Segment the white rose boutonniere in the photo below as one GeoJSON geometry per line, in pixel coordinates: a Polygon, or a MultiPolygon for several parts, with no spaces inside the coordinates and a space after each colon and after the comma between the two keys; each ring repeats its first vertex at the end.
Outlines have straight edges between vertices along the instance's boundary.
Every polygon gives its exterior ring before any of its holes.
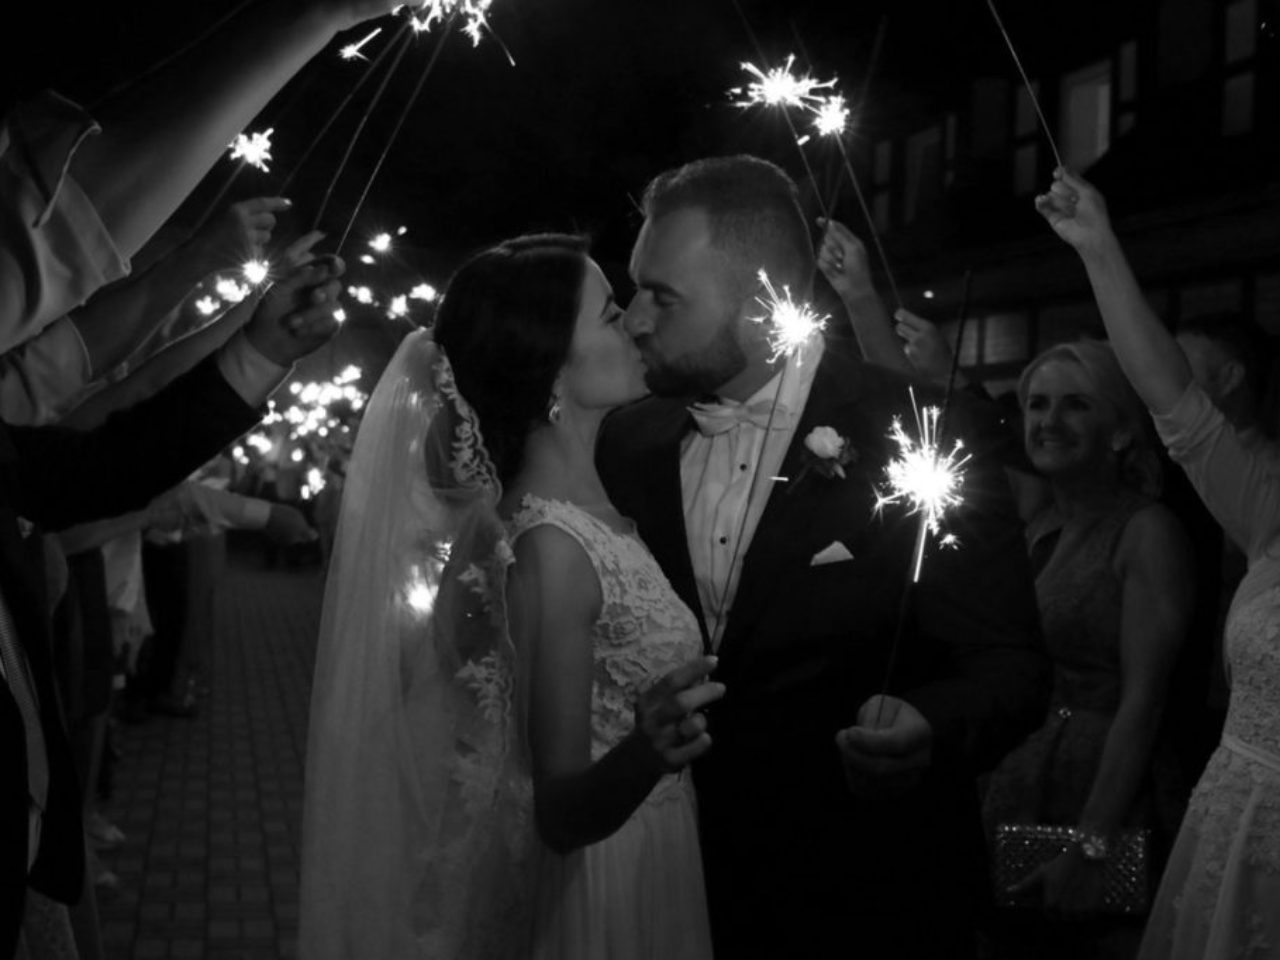
{"type": "Polygon", "coordinates": [[[799,475],[791,487],[793,491],[799,483],[810,471],[814,471],[829,479],[836,477],[846,478],[845,465],[856,462],[858,458],[857,452],[853,449],[848,440],[830,426],[817,426],[811,430],[804,440],[804,444],[809,456],[799,475]]]}

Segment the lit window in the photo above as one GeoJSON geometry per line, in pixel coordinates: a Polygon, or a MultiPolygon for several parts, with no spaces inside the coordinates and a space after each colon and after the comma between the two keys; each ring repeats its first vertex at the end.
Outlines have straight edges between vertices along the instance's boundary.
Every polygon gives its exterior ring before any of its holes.
{"type": "Polygon", "coordinates": [[[909,137],[906,145],[905,196],[905,220],[912,221],[922,208],[926,208],[936,200],[940,192],[942,135],[940,127],[934,127],[909,137]]]}
{"type": "Polygon", "coordinates": [[[1256,26],[1257,19],[1256,0],[1239,0],[1228,4],[1225,12],[1224,59],[1227,65],[1252,58],[1256,52],[1256,26]]]}
{"type": "MultiPolygon", "coordinates": [[[[1017,90],[1015,104],[1014,133],[1016,138],[1034,133],[1037,129],[1038,121],[1032,94],[1025,86],[1019,86],[1017,90]]],[[[1033,82],[1031,86],[1038,98],[1039,95],[1039,82],[1033,82]]]]}
{"type": "Polygon", "coordinates": [[[1062,120],[1061,143],[1064,162],[1073,169],[1081,170],[1090,166],[1110,148],[1112,74],[1110,61],[1102,61],[1068,75],[1062,79],[1062,120]]]}
{"type": "Polygon", "coordinates": [[[886,140],[878,143],[875,149],[874,172],[874,182],[878,185],[884,185],[888,183],[891,175],[892,159],[892,142],[886,140]]]}
{"type": "Polygon", "coordinates": [[[873,214],[877,231],[884,233],[890,229],[890,204],[888,192],[882,191],[873,197],[873,214]]]}
{"type": "Polygon", "coordinates": [[[1254,76],[1252,71],[1231,77],[1224,83],[1223,114],[1223,134],[1227,136],[1246,133],[1252,130],[1254,106],[1254,76]]]}
{"type": "Polygon", "coordinates": [[[1035,193],[1038,185],[1037,166],[1037,147],[1035,143],[1030,143],[1016,149],[1014,160],[1014,189],[1016,194],[1020,196],[1035,193]]]}

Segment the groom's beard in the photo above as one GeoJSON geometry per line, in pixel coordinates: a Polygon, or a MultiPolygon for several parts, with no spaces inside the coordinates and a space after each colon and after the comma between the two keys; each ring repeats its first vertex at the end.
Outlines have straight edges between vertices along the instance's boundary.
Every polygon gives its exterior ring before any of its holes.
{"type": "Polygon", "coordinates": [[[736,330],[737,316],[736,311],[720,324],[712,340],[698,351],[664,358],[654,357],[647,348],[646,337],[636,339],[646,365],[644,379],[646,385],[653,394],[664,397],[683,397],[715,394],[719,388],[739,374],[747,365],[747,357],[739,341],[736,330]]]}

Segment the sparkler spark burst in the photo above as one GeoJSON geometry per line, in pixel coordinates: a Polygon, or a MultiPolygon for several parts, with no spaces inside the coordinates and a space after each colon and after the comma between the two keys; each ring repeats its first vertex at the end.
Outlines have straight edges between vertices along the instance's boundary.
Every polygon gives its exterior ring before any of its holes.
{"type": "Polygon", "coordinates": [[[357,42],[347,45],[341,48],[339,55],[343,60],[352,60],[357,59],[368,60],[361,52],[362,48],[381,33],[382,28],[378,27],[357,42]]]}
{"type": "Polygon", "coordinates": [[[272,160],[270,139],[274,128],[269,128],[264,132],[254,132],[247,134],[238,134],[235,141],[229,145],[231,150],[230,160],[238,160],[268,173],[267,161],[272,160]]]}
{"type": "Polygon", "coordinates": [[[963,467],[970,459],[961,440],[956,440],[949,452],[942,452],[937,431],[941,410],[935,406],[919,409],[912,389],[911,399],[916,422],[916,437],[908,435],[899,417],[894,418],[889,435],[898,447],[899,455],[886,465],[886,488],[877,490],[876,511],[881,511],[885,506],[901,504],[908,508],[908,513],[920,515],[920,525],[913,561],[913,582],[918,581],[923,563],[926,530],[938,538],[941,546],[954,546],[958,543],[952,534],[942,535],[942,521],[947,511],[963,503],[961,491],[964,475],[963,467]]]}
{"type": "Polygon", "coordinates": [[[482,38],[483,32],[488,26],[487,13],[494,0],[424,0],[419,4],[410,4],[417,7],[411,15],[413,27],[416,32],[428,32],[436,23],[445,21],[447,17],[457,16],[462,18],[465,22],[463,30],[471,39],[474,46],[478,46],[482,38]]]}
{"type": "Polygon", "coordinates": [[[785,66],[772,68],[767,73],[748,61],[741,64],[741,68],[757,78],[743,87],[732,88],[728,93],[740,99],[733,100],[734,105],[744,109],[755,105],[814,108],[823,99],[816,91],[833,87],[836,80],[819,81],[807,75],[796,75],[791,71],[796,56],[789,54],[785,66]]]}
{"type": "Polygon", "coordinates": [[[376,235],[369,241],[368,246],[375,251],[379,253],[384,253],[390,251],[392,244],[392,237],[390,233],[383,232],[376,235]]]}
{"type": "Polygon", "coordinates": [[[215,282],[215,291],[219,297],[230,303],[238,303],[244,300],[251,292],[251,288],[241,284],[232,278],[222,277],[215,282]]]}
{"type": "Polygon", "coordinates": [[[771,360],[776,360],[783,356],[791,356],[822,330],[828,317],[818,315],[807,303],[796,303],[792,298],[789,288],[784,285],[780,297],[764,269],[758,271],[758,277],[766,293],[764,297],[756,297],[757,302],[767,311],[765,315],[750,319],[768,326],[768,339],[772,351],[771,360]]]}
{"type": "Polygon", "coordinates": [[[211,316],[217,311],[220,305],[219,301],[213,297],[207,295],[195,301],[195,307],[202,316],[211,316]]]}
{"type": "Polygon", "coordinates": [[[847,127],[849,116],[849,110],[843,96],[839,94],[832,94],[812,108],[814,115],[813,126],[821,136],[834,136],[838,137],[843,134],[847,127]]]}
{"type": "Polygon", "coordinates": [[[435,288],[425,282],[414,287],[409,293],[409,297],[427,302],[432,302],[437,299],[438,294],[435,288]]]}
{"type": "Polygon", "coordinates": [[[254,286],[260,285],[267,277],[269,273],[269,264],[263,260],[251,259],[244,264],[242,268],[243,275],[250,284],[254,286]]]}

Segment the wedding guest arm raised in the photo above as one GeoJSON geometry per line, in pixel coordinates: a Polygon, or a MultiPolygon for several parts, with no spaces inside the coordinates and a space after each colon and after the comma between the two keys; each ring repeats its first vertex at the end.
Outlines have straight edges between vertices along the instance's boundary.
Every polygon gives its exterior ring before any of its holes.
{"type": "Polygon", "coordinates": [[[1191,368],[1176,341],[1146,301],[1111,226],[1104,198],[1091,184],[1063,168],[1056,169],[1050,191],[1037,197],[1034,205],[1058,235],[1078,252],[1085,268],[1118,362],[1140,397],[1153,413],[1162,413],[1172,408],[1193,378],[1191,368]]]}
{"type": "Polygon", "coordinates": [[[826,228],[817,253],[817,266],[842,301],[864,358],[869,362],[908,373],[912,366],[904,360],[903,350],[893,336],[893,328],[885,305],[875,289],[865,246],[844,224],[834,220],[820,218],[818,222],[826,228]]]}

